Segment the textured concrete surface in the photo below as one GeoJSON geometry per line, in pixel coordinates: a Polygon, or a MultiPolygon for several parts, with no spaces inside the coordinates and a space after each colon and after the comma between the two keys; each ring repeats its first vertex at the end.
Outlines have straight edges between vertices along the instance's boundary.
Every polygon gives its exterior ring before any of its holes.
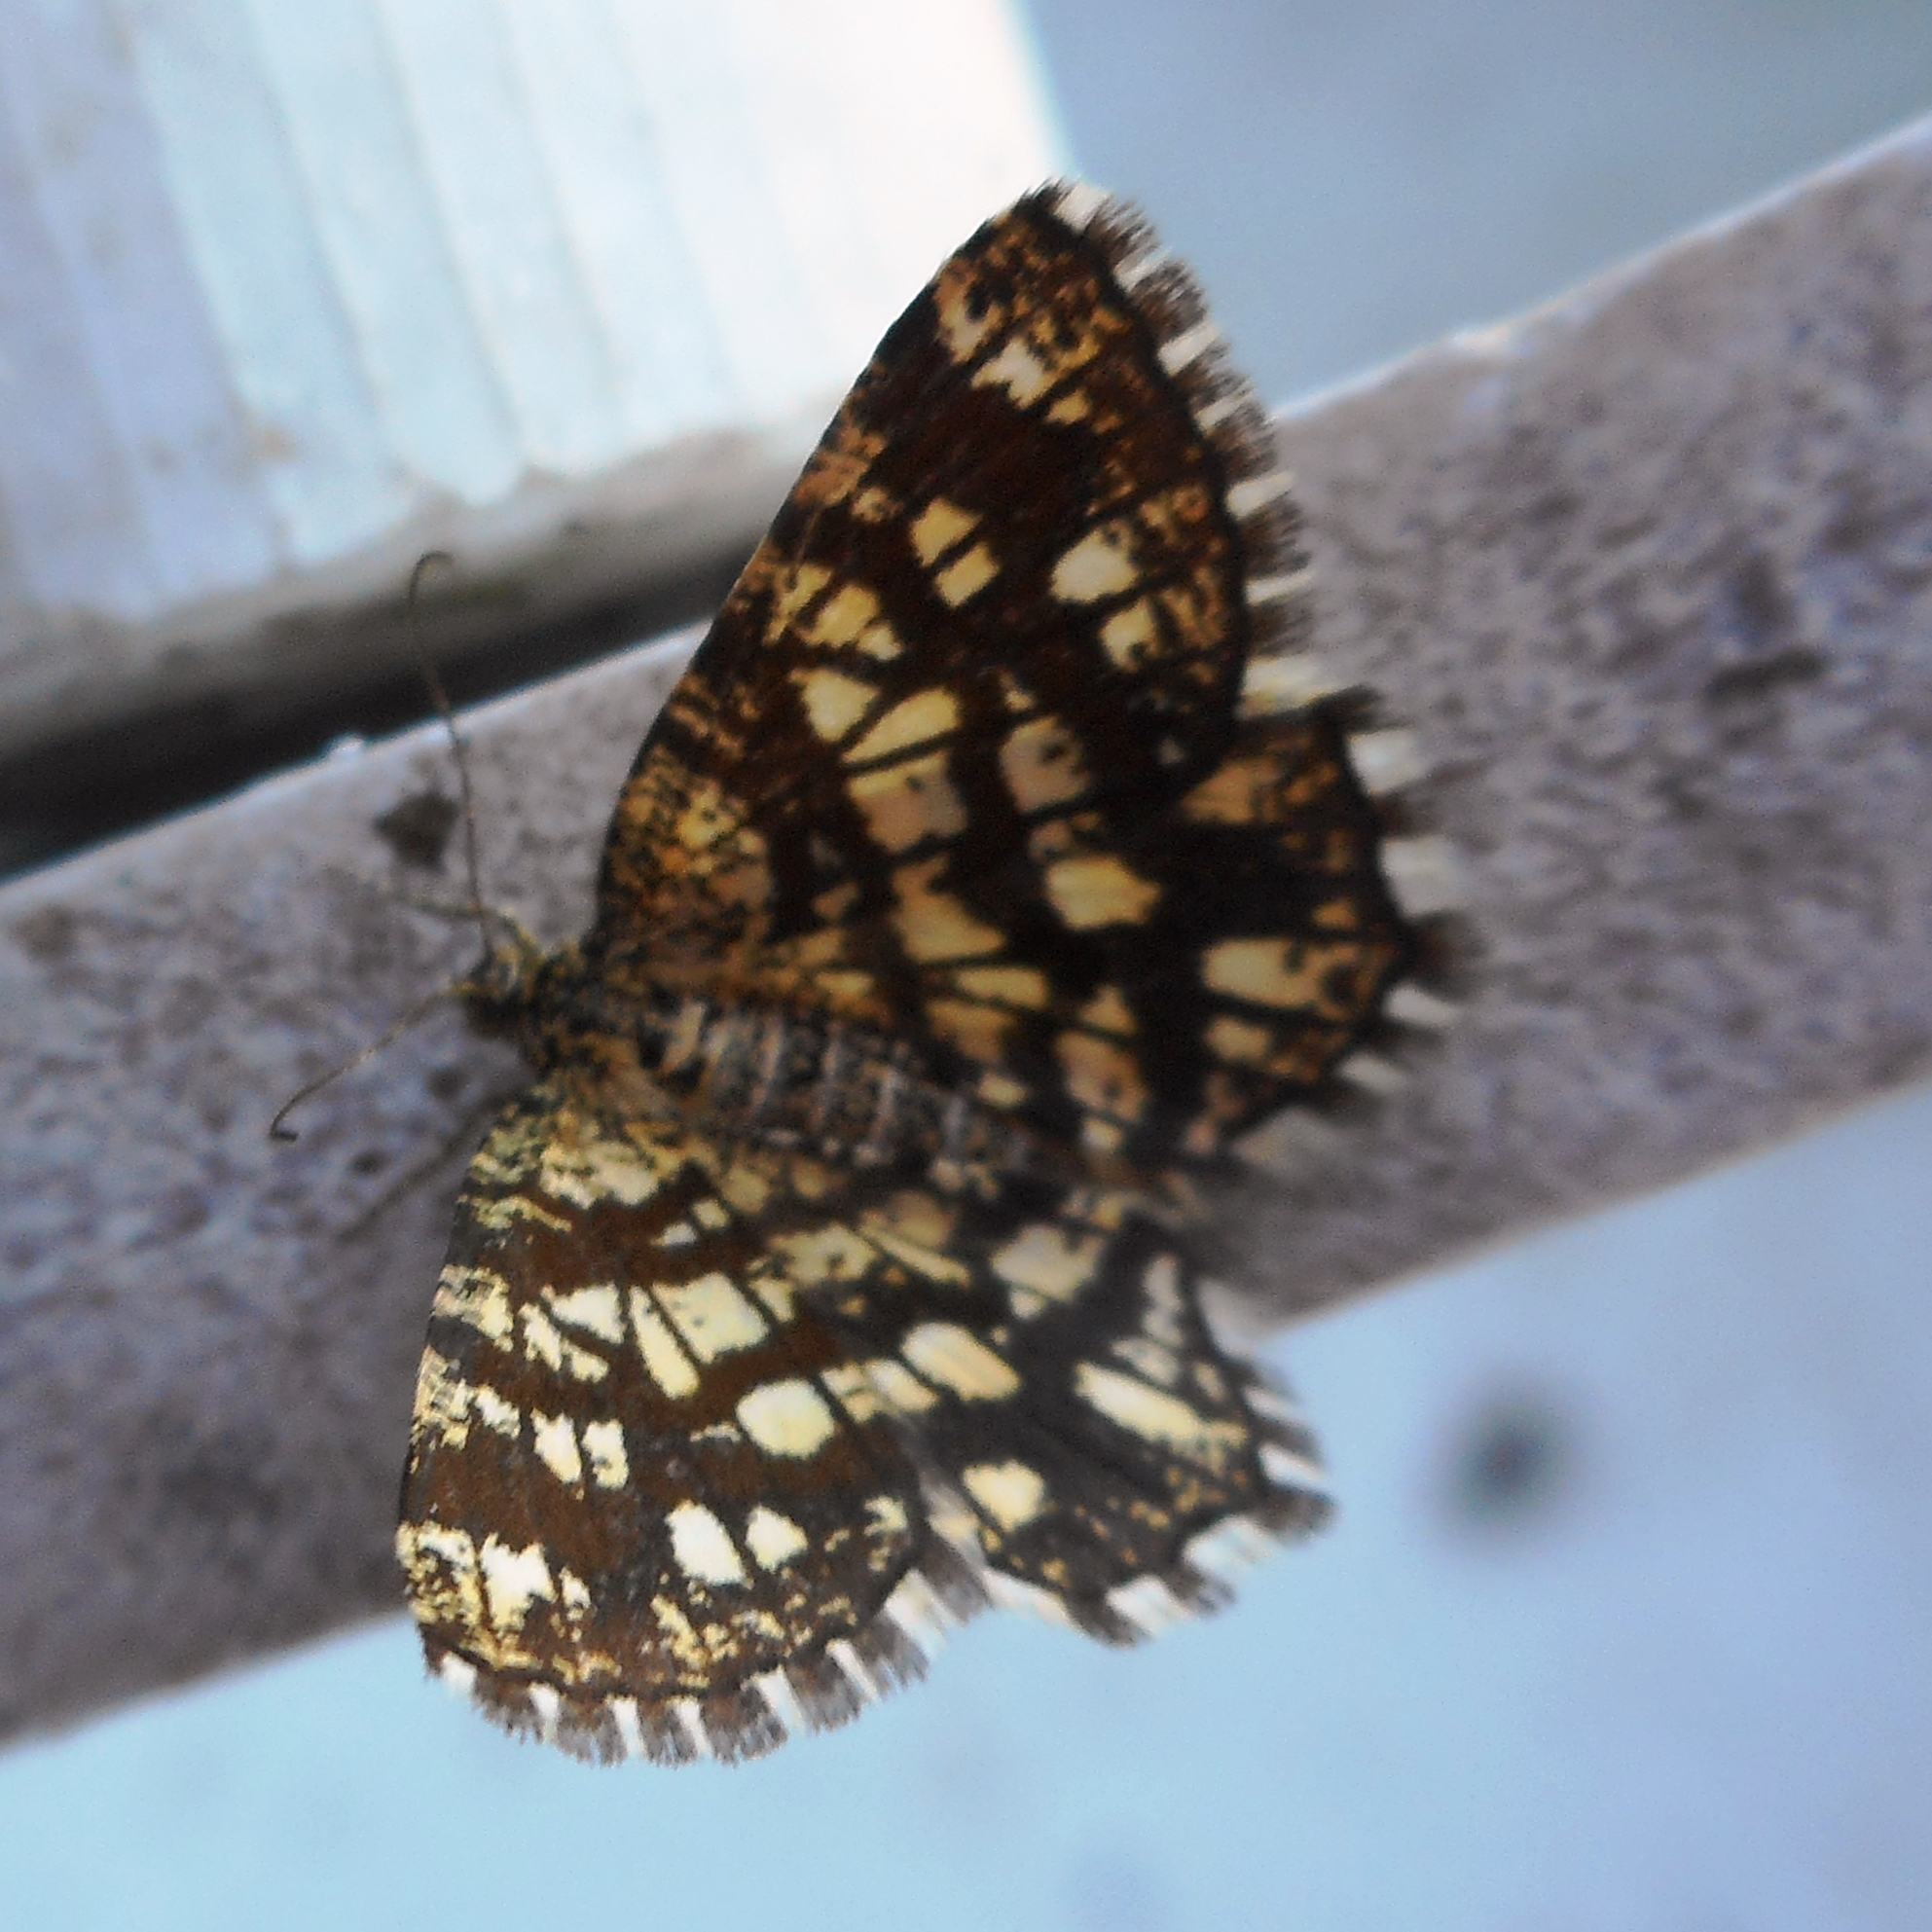
{"type": "MultiPolygon", "coordinates": [[[[1229,1238],[1256,1257],[1258,1317],[1307,1308],[1588,1205],[1677,1180],[1919,1075],[1932,1064],[1932,648],[1926,640],[1932,555],[1932,131],[1921,129],[1725,228],[1686,241],[1519,323],[1443,346],[1284,421],[1321,568],[1323,647],[1416,725],[1438,765],[1430,806],[1464,851],[1471,938],[1466,1014],[1391,1107],[1299,1155],[1289,1179],[1230,1208],[1229,1238]]],[[[292,1150],[262,1138],[273,1107],[303,1078],[352,1050],[468,960],[470,935],[408,905],[455,881],[406,862],[376,821],[451,779],[433,735],[346,756],[0,893],[0,1181],[8,1300],[0,1308],[0,1725],[27,1729],[178,1680],[394,1602],[387,1540],[413,1368],[464,1137],[516,1069],[442,1014],[312,1104],[292,1150]]],[[[490,890],[552,934],[580,922],[609,796],[681,653],[672,642],[499,706],[473,720],[490,890]]]]}

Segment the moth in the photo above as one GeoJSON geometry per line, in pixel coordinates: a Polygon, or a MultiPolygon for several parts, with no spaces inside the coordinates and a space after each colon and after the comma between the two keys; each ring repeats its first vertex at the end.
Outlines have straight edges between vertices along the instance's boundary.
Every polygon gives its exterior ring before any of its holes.
{"type": "Polygon", "coordinates": [[[1347,704],[1324,695],[1306,645],[1307,574],[1267,419],[1228,358],[1192,279],[1131,208],[1084,184],[1050,184],[982,226],[885,335],[648,736],[615,806],[589,933],[548,954],[518,938],[495,945],[462,989],[473,1023],[519,1044],[534,1079],[490,1130],[464,1183],[417,1390],[397,1548],[430,1666],[499,1723],[593,1760],[745,1758],[845,1720],[920,1672],[947,1627],[989,1602],[1030,1607],[1110,1643],[1131,1643],[1222,1601],[1239,1568],[1329,1511],[1314,1440],[1289,1398],[1218,1343],[1204,1317],[1197,1180],[1228,1166],[1282,1110],[1322,1100],[1411,1002],[1426,949],[1388,883],[1393,821],[1360,772],[1347,704]]]}

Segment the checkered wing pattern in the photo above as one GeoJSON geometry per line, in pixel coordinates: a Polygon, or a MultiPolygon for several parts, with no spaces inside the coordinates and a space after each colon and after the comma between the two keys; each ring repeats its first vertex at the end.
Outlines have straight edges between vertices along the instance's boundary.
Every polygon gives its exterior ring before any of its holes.
{"type": "Polygon", "coordinates": [[[399,1541],[430,1661],[500,1722],[592,1758],[746,1756],[845,1717],[919,1669],[947,1624],[991,1599],[1028,1605],[1108,1641],[1130,1641],[1220,1600],[1238,1566],[1326,1512],[1313,1444],[1287,1400],[1221,1349],[1203,1319],[1186,1172],[1221,1162],[1289,1102],[1316,1094],[1390,1015],[1418,940],[1388,887],[1392,846],[1360,737],[1302,651],[1302,567],[1266,421],[1221,350],[1191,282],[1135,216],[1089,188],[1033,194],[968,240],[884,339],[648,738],[615,810],[592,932],[542,960],[507,946],[468,985],[473,1016],[521,1039],[540,1077],[490,1134],[464,1187],[419,1386],[399,1541]]]}
{"type": "Polygon", "coordinates": [[[1126,1195],[1045,1183],[1010,1187],[994,1203],[634,1117],[601,1117],[561,1081],[535,1085],[498,1123],[469,1175],[419,1375],[399,1547],[431,1664],[501,1723],[595,1760],[754,1756],[799,1731],[842,1724],[872,1697],[918,1675],[947,1628],[992,1596],[1038,1608],[1111,1641],[1130,1641],[1220,1599],[1226,1576],[1271,1539],[1313,1526],[1325,1510],[1310,1441],[1280,1398],[1221,1353],[1200,1322],[1186,1254],[1126,1195]]]}
{"type": "Polygon", "coordinates": [[[613,983],[682,981],[717,1000],[838,1017],[901,1044],[924,1070],[1051,1135],[1153,1170],[1178,1155],[1211,1158],[1288,1101],[1307,1096],[1363,1033],[1410,958],[1410,936],[1380,874],[1378,814],[1351,766],[1338,711],[1278,703],[1307,688],[1294,521],[1264,417],[1225,358],[1190,279],[1119,204],[1075,188],[1036,194],[979,231],[893,327],[850,395],[646,743],[615,815],[593,947],[613,983]]]}

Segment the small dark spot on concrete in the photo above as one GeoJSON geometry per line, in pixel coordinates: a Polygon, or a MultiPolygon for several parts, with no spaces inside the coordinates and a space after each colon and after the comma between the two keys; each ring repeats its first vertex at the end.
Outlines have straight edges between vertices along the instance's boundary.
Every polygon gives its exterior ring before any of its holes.
{"type": "Polygon", "coordinates": [[[147,1226],[131,1245],[136,1249],[162,1245],[193,1235],[205,1226],[211,1218],[210,1203],[200,1187],[182,1185],[161,1192],[150,1205],[147,1226]]]}
{"type": "Polygon", "coordinates": [[[66,957],[74,949],[79,928],[78,918],[64,906],[51,905],[39,909],[14,922],[11,930],[17,942],[28,956],[43,964],[51,965],[66,957]]]}
{"type": "Polygon", "coordinates": [[[1735,628],[1745,642],[1761,650],[1788,633],[1795,615],[1772,562],[1760,552],[1749,554],[1733,574],[1730,587],[1730,600],[1735,628]]]}
{"type": "Polygon", "coordinates": [[[350,1171],[358,1176],[368,1177],[383,1172],[390,1163],[390,1157],[386,1150],[377,1148],[370,1148],[357,1152],[349,1161],[350,1171]]]}
{"type": "Polygon", "coordinates": [[[257,1432],[222,1428],[202,1436],[195,1424],[160,1417],[145,1446],[150,1458],[154,1523],[159,1532],[176,1531],[193,1523],[232,1546],[247,1547],[287,1513],[287,1499],[271,1473],[276,1467],[272,1444],[257,1432]]]}
{"type": "Polygon", "coordinates": [[[444,1104],[453,1101],[467,1087],[469,1075],[466,1070],[457,1066],[446,1066],[432,1069],[425,1077],[425,1088],[432,1098],[444,1104]]]}
{"type": "Polygon", "coordinates": [[[456,803],[434,788],[405,798],[372,823],[374,830],[386,841],[402,862],[425,870],[439,869],[451,833],[461,812],[456,803]]]}
{"type": "Polygon", "coordinates": [[[1827,670],[1827,658],[1815,650],[1793,647],[1727,667],[1712,675],[1705,684],[1704,697],[1712,705],[1732,704],[1756,698],[1779,686],[1811,681],[1827,670]]]}
{"type": "Polygon", "coordinates": [[[1558,1404],[1542,1397],[1518,1393],[1490,1399],[1466,1424],[1452,1452],[1446,1510],[1457,1527],[1479,1532],[1513,1528],[1545,1514],[1569,1479],[1572,1462],[1571,1429],[1558,1404]]]}

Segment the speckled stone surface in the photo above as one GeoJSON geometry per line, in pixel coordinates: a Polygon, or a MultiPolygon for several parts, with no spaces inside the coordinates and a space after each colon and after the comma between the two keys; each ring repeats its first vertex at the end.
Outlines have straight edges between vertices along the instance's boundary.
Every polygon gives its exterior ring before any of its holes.
{"type": "MultiPolygon", "coordinates": [[[[1287,1175],[1229,1203],[1226,1234],[1256,1276],[1241,1304],[1257,1320],[1313,1307],[1557,1217],[1684,1178],[1923,1075],[1932,1059],[1932,134],[1924,128],[1517,323],[1443,346],[1284,420],[1321,575],[1322,648],[1417,728],[1437,767],[1426,803],[1463,853],[1466,1010],[1391,1105],[1297,1153],[1287,1175]]],[[[389,1534],[415,1361],[464,1144],[517,1069],[443,1011],[309,1107],[293,1149],[266,1141],[267,1118],[298,1082],[354,1050],[469,961],[471,934],[408,903],[456,890],[453,854],[438,873],[406,862],[375,824],[407,799],[454,786],[434,733],[322,764],[0,893],[0,1731],[50,1725],[393,1605],[389,1534]]],[[[493,708],[472,721],[490,892],[552,936],[581,924],[609,799],[689,640],[672,640],[493,708]]]]}

